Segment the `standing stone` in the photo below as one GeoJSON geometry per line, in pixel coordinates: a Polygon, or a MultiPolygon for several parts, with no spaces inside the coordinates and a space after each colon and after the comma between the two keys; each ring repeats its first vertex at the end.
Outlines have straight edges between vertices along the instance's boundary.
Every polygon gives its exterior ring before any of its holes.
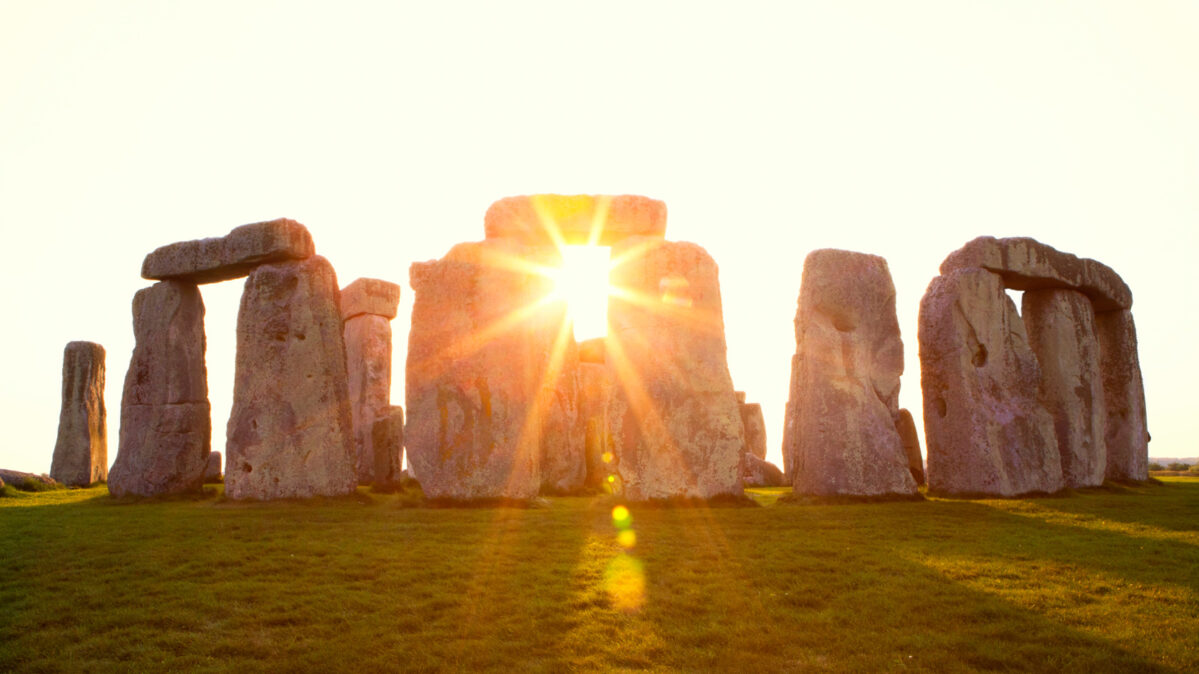
{"type": "Polygon", "coordinates": [[[222,456],[220,451],[211,451],[209,455],[203,478],[204,483],[217,483],[221,482],[222,470],[222,466],[221,462],[222,456]]]}
{"type": "Polygon", "coordinates": [[[373,491],[389,493],[400,490],[402,479],[402,464],[404,440],[404,417],[403,408],[399,406],[390,406],[387,411],[377,416],[372,426],[373,476],[373,491]]]}
{"type": "Polygon", "coordinates": [[[909,470],[917,485],[923,486],[926,482],[923,459],[920,449],[920,444],[916,426],[912,415],[908,409],[900,408],[895,419],[896,429],[900,437],[908,463],[909,470]]]}
{"type": "Polygon", "coordinates": [[[1065,486],[1072,488],[1098,486],[1104,481],[1107,462],[1104,438],[1106,416],[1100,366],[1099,347],[1095,333],[1094,310],[1086,295],[1073,289],[1028,290],[1023,293],[1021,313],[1032,350],[1036,355],[1042,374],[1042,389],[1046,406],[1053,418],[1065,486]]]}
{"type": "Polygon", "coordinates": [[[109,491],[115,496],[137,495],[150,496],[200,490],[210,447],[211,426],[205,363],[204,308],[198,288],[189,282],[164,281],[138,291],[133,300],[135,345],[123,389],[118,454],[108,478],[109,491]]]}
{"type": "Polygon", "coordinates": [[[948,494],[1004,496],[1058,492],[1063,486],[1060,458],[1052,419],[1040,399],[1041,372],[1015,305],[1006,295],[999,275],[982,269],[962,269],[934,278],[921,301],[919,320],[919,341],[930,491],[948,494]]]}
{"type": "MultiPolygon", "coordinates": [[[[793,451],[798,445],[797,425],[800,417],[797,407],[799,400],[789,395],[785,408],[784,424],[782,442],[783,470],[788,484],[794,483],[794,460],[793,451]]],[[[799,388],[800,365],[801,359],[797,353],[791,356],[791,372],[788,392],[795,391],[799,388]]]]}
{"type": "Polygon", "coordinates": [[[540,391],[541,443],[540,473],[542,494],[577,494],[584,486],[587,474],[587,464],[585,454],[585,425],[580,416],[579,401],[579,364],[578,349],[565,322],[556,336],[540,391]]]}
{"type": "Polygon", "coordinates": [[[743,400],[738,404],[745,433],[745,451],[765,461],[767,448],[765,423],[761,405],[757,403],[745,403],[743,400]]]}
{"type": "Polygon", "coordinates": [[[105,371],[105,351],[101,345],[89,342],[77,341],[68,343],[64,351],[61,410],[57,437],[50,474],[52,478],[68,486],[87,486],[93,483],[106,480],[108,471],[106,413],[104,401],[105,371]]]}
{"type": "Polygon", "coordinates": [[[236,366],[232,412],[227,427],[226,495],[235,499],[305,498],[320,495],[342,495],[354,492],[357,483],[338,286],[334,270],[323,257],[315,256],[305,260],[260,266],[247,278],[238,316],[236,366]]]}
{"type": "Polygon", "coordinates": [[[915,495],[917,489],[894,419],[898,412],[898,396],[903,365],[903,349],[895,309],[895,291],[886,261],[882,257],[826,248],[811,252],[805,260],[796,320],[797,368],[789,413],[794,414],[791,453],[791,476],[796,493],[823,496],[915,495]]]}
{"type": "Polygon", "coordinates": [[[374,470],[373,427],[375,419],[387,412],[390,401],[392,341],[391,319],[395,317],[400,295],[400,286],[382,280],[361,278],[341,290],[341,308],[344,321],[344,335],[349,393],[352,412],[357,474],[359,482],[364,484],[372,482],[374,470]]]}
{"type": "Polygon", "coordinates": [[[584,427],[584,436],[586,475],[585,486],[595,489],[600,488],[607,484],[607,479],[614,460],[613,448],[609,431],[608,407],[612,394],[612,374],[604,363],[581,363],[579,371],[579,415],[584,427]]]}
{"type": "MultiPolygon", "coordinates": [[[[527,499],[537,496],[541,483],[542,435],[547,415],[556,411],[547,399],[549,369],[566,318],[564,302],[543,300],[552,291],[549,279],[526,271],[513,260],[554,266],[556,253],[552,248],[531,247],[509,238],[457,245],[441,260],[413,264],[409,279],[415,293],[406,367],[406,409],[408,417],[405,439],[408,460],[426,496],[436,499],[527,499]]],[[[582,437],[577,440],[581,461],[582,437]]]]}
{"type": "Polygon", "coordinates": [[[1095,316],[1096,330],[1099,345],[1100,367],[1106,412],[1105,444],[1107,452],[1106,478],[1116,480],[1148,480],[1148,434],[1144,391],[1138,353],[1136,330],[1131,312],[1126,309],[1100,313],[1095,316]]]}
{"type": "Polygon", "coordinates": [[[740,466],[745,444],[744,430],[727,362],[717,265],[705,250],[694,244],[635,236],[613,245],[612,259],[623,261],[612,270],[611,284],[623,291],[609,302],[609,332],[606,351],[614,382],[609,418],[615,458],[615,470],[625,497],[634,501],[675,497],[702,498],[742,493],[740,466]]]}

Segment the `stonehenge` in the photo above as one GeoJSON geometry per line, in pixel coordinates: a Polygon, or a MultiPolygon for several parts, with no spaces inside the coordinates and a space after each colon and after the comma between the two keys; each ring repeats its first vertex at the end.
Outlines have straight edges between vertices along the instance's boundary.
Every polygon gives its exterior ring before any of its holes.
{"type": "Polygon", "coordinates": [[[65,346],[62,376],[62,400],[57,439],[54,449],[50,476],[61,483],[70,486],[87,486],[107,479],[108,471],[106,414],[104,399],[105,373],[105,351],[101,345],[90,342],[74,341],[65,346]]]}
{"type": "Polygon", "coordinates": [[[920,304],[919,334],[929,487],[935,493],[965,496],[1010,496],[1056,492],[1063,488],[1094,486],[1106,479],[1147,480],[1147,440],[1143,387],[1138,362],[1131,292],[1121,278],[1105,264],[1063,253],[1029,238],[998,239],[981,236],[946,257],[920,304]],[[1022,315],[1004,291],[1024,290],[1022,315]]]}
{"type": "Polygon", "coordinates": [[[168,244],[145,256],[141,276],[154,282],[133,297],[134,348],[124,381],[117,459],[107,472],[103,347],[71,341],[63,353],[62,406],[50,477],[69,486],[106,481],[113,496],[157,496],[198,491],[205,482],[221,482],[221,454],[212,451],[202,284],[246,278],[238,314],[233,406],[226,427],[224,492],[229,498],[263,500],[348,495],[366,483],[382,494],[402,489],[405,464],[429,500],[500,501],[607,491],[631,502],[740,496],[746,486],[788,485],[805,497],[918,498],[919,490],[956,497],[1018,497],[1148,478],[1148,430],[1130,289],[1113,269],[1026,238],[978,237],[947,256],[921,299],[917,321],[926,458],[912,414],[898,405],[904,362],[890,269],[881,256],[833,249],[813,250],[804,260],[794,325],[796,338],[782,437],[783,471],[768,462],[763,408],[732,388],[717,262],[698,244],[666,240],[666,204],[642,196],[542,195],[501,198],[485,212],[483,240],[456,244],[441,258],[411,265],[408,278],[414,294],[405,365],[405,407],[391,404],[392,327],[401,297],[398,284],[363,277],[341,288],[331,262],[318,255],[308,229],[287,218],[244,225],[221,237],[168,244]],[[610,246],[608,335],[577,342],[566,298],[554,288],[563,245],[610,246]],[[1019,309],[1007,292],[1022,290],[1019,309]]]}
{"type": "Polygon", "coordinates": [[[895,308],[895,291],[886,261],[882,257],[840,250],[824,249],[811,252],[805,260],[795,324],[797,346],[786,418],[789,444],[784,447],[790,477],[795,493],[820,497],[865,496],[914,496],[918,490],[897,425],[900,415],[898,397],[903,364],[903,350],[895,308]]]}

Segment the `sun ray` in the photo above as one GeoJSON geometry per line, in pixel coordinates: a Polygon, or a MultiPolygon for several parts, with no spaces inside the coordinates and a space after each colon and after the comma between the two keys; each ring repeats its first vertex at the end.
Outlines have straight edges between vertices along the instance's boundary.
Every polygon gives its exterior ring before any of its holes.
{"type": "Polygon", "coordinates": [[[593,207],[592,220],[587,241],[587,245],[592,246],[598,245],[604,232],[611,204],[611,196],[607,195],[603,195],[596,199],[593,207]]]}
{"type": "Polygon", "coordinates": [[[616,285],[609,285],[609,295],[613,298],[650,311],[656,314],[687,325],[708,334],[723,334],[723,322],[715,312],[696,309],[692,306],[682,306],[663,300],[661,296],[654,296],[638,290],[616,285]]]}

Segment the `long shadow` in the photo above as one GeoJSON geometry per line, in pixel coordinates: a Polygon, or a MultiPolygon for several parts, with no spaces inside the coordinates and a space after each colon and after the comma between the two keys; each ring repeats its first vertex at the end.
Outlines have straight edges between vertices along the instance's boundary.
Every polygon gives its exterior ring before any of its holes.
{"type": "Polygon", "coordinates": [[[1199,532],[1199,479],[1192,482],[1169,482],[1130,486],[1118,485],[1090,490],[1079,490],[1073,498],[1037,500],[1040,505],[1064,513],[1087,517],[1104,518],[1131,524],[1136,524],[1183,532],[1199,532]],[[1185,493],[1188,498],[1184,501],[1177,498],[1177,493],[1185,493]]]}

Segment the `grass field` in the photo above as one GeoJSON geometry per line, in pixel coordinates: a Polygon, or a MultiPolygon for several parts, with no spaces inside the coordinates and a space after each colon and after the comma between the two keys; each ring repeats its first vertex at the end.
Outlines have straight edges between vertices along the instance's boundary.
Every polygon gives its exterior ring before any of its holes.
{"type": "Polygon", "coordinates": [[[998,501],[930,501],[820,506],[776,503],[780,490],[753,493],[766,507],[631,509],[630,517],[613,520],[613,500],[557,497],[537,508],[455,509],[403,508],[412,498],[361,493],[356,499],[294,503],[240,504],[216,498],[131,505],[114,502],[103,488],[12,494],[0,500],[0,671],[564,671],[621,670],[702,671],[1196,671],[1199,667],[1199,481],[1167,478],[1160,485],[1093,490],[1062,498],[998,501]]]}

